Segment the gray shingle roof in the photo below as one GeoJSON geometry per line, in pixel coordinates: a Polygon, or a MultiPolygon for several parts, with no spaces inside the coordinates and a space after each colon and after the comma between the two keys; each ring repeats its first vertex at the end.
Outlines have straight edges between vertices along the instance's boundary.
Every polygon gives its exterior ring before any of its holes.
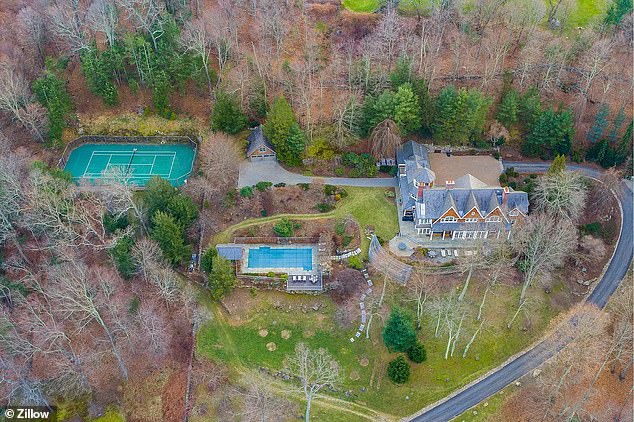
{"type": "Polygon", "coordinates": [[[503,188],[493,187],[480,189],[456,189],[436,188],[424,190],[422,202],[425,204],[425,214],[416,218],[430,218],[435,219],[441,216],[452,207],[462,216],[469,211],[476,205],[484,217],[498,206],[505,212],[509,211],[516,208],[524,214],[528,214],[528,197],[526,192],[518,191],[509,191],[506,195],[506,202],[503,204],[503,188]]]}
{"type": "Polygon", "coordinates": [[[243,253],[243,246],[238,244],[217,244],[216,248],[218,255],[228,260],[235,261],[242,259],[243,253]]]}
{"type": "Polygon", "coordinates": [[[251,131],[251,133],[247,138],[248,142],[249,140],[249,145],[247,151],[247,156],[249,156],[258,149],[263,146],[267,147],[273,151],[275,151],[273,147],[264,135],[262,125],[261,125],[251,131]]]}

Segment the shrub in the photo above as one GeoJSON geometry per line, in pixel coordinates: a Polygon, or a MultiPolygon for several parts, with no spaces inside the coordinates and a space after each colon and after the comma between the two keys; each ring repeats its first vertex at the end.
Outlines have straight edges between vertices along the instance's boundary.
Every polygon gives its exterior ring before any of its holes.
{"type": "Polygon", "coordinates": [[[348,267],[359,270],[363,269],[363,264],[361,260],[358,256],[353,256],[348,259],[348,267]]]}
{"type": "Polygon", "coordinates": [[[401,384],[407,382],[410,376],[410,366],[407,362],[401,355],[396,358],[389,363],[387,372],[389,377],[394,383],[401,384]]]}
{"type": "Polygon", "coordinates": [[[139,312],[138,311],[140,304],[140,300],[138,296],[134,296],[130,301],[128,306],[128,310],[130,314],[135,315],[139,312]]]}
{"type": "Polygon", "coordinates": [[[345,189],[341,188],[338,191],[338,196],[339,194],[340,198],[345,198],[349,195],[347,191],[345,189]]]}
{"type": "Polygon", "coordinates": [[[508,177],[505,173],[501,173],[499,177],[499,181],[501,185],[506,185],[508,181],[508,177]]]}
{"type": "Polygon", "coordinates": [[[351,237],[353,236],[345,235],[342,240],[342,245],[343,247],[347,247],[351,242],[353,238],[351,237]]]}
{"type": "Polygon", "coordinates": [[[103,224],[106,231],[110,234],[114,233],[118,230],[122,230],[129,226],[128,217],[124,215],[118,218],[113,217],[110,213],[106,213],[103,218],[103,224]]]}
{"type": "Polygon", "coordinates": [[[335,224],[335,233],[340,236],[343,236],[345,232],[345,223],[342,221],[340,221],[335,224]]]}
{"type": "Polygon", "coordinates": [[[426,359],[426,351],[424,347],[421,343],[416,343],[415,345],[410,348],[407,352],[409,359],[413,362],[417,363],[421,363],[425,361],[426,359]]]}
{"type": "Polygon", "coordinates": [[[132,238],[128,236],[125,236],[117,241],[114,247],[110,250],[110,254],[114,262],[116,267],[123,278],[127,279],[131,278],[134,273],[135,267],[131,253],[134,242],[132,238]]]}
{"type": "Polygon", "coordinates": [[[240,191],[240,196],[246,198],[252,198],[254,194],[254,190],[252,186],[244,186],[240,191]]]}
{"type": "Polygon", "coordinates": [[[580,230],[581,234],[586,235],[591,235],[595,237],[597,237],[601,234],[602,230],[602,225],[598,222],[594,222],[586,224],[580,226],[580,230]]]}
{"type": "Polygon", "coordinates": [[[308,183],[300,183],[297,185],[305,191],[309,190],[310,188],[310,184],[308,183]]]}
{"type": "Polygon", "coordinates": [[[324,191],[325,195],[329,195],[327,196],[334,195],[337,191],[337,187],[333,185],[325,185],[324,187],[324,191]]]}
{"type": "MultiPolygon", "coordinates": [[[[236,191],[234,190],[229,190],[223,197],[222,202],[222,206],[225,208],[230,208],[234,206],[235,205],[236,197],[236,191]]],[[[204,206],[207,207],[208,205],[204,206]]]]}
{"type": "Polygon", "coordinates": [[[344,168],[342,167],[336,167],[334,171],[336,176],[340,177],[344,175],[344,168]]]}
{"type": "Polygon", "coordinates": [[[416,344],[417,339],[412,320],[404,311],[399,308],[393,308],[389,318],[383,330],[383,340],[388,349],[392,352],[406,352],[416,344]]]}
{"type": "Polygon", "coordinates": [[[266,209],[261,209],[260,214],[261,217],[265,217],[267,216],[267,212],[266,209]]]}
{"type": "Polygon", "coordinates": [[[263,192],[265,191],[273,185],[272,182],[268,182],[260,181],[262,182],[258,182],[255,186],[258,191],[263,192]]]}
{"type": "Polygon", "coordinates": [[[285,218],[282,218],[274,227],[274,231],[277,236],[284,237],[293,237],[295,225],[292,222],[285,218]]]}
{"type": "Polygon", "coordinates": [[[272,278],[276,277],[275,276],[275,273],[271,271],[267,273],[267,277],[272,278]]]}
{"type": "Polygon", "coordinates": [[[335,206],[329,203],[320,203],[316,206],[319,211],[323,213],[331,211],[335,208],[335,206]]]}
{"type": "Polygon", "coordinates": [[[273,186],[277,188],[281,187],[285,187],[286,185],[286,183],[282,182],[276,184],[273,186]]]}
{"type": "Polygon", "coordinates": [[[213,265],[213,260],[217,253],[215,247],[211,247],[208,249],[202,254],[200,263],[200,267],[202,271],[206,273],[210,273],[212,269],[213,265]]]}

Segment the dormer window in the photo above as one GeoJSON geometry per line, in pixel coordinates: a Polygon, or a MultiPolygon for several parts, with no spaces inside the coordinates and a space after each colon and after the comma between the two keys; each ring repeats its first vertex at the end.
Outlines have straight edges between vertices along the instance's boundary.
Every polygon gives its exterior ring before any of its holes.
{"type": "Polygon", "coordinates": [[[455,222],[457,221],[455,217],[453,216],[447,216],[442,219],[443,222],[455,222]]]}
{"type": "Polygon", "coordinates": [[[399,164],[399,174],[400,176],[404,176],[406,173],[406,168],[405,164],[399,164]]]}
{"type": "Polygon", "coordinates": [[[502,221],[501,217],[497,216],[490,216],[492,217],[487,217],[486,221],[489,222],[500,222],[502,221]]]}
{"type": "Polygon", "coordinates": [[[469,223],[473,223],[478,221],[478,219],[476,218],[465,218],[465,222],[469,223]]]}
{"type": "Polygon", "coordinates": [[[516,210],[512,210],[509,212],[509,216],[514,217],[518,216],[518,211],[516,210]]]}

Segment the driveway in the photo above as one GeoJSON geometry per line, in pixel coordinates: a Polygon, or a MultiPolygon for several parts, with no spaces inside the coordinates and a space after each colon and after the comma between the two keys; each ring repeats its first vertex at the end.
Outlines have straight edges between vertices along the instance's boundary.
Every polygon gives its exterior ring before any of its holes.
{"type": "MultiPolygon", "coordinates": [[[[557,353],[565,346],[567,340],[553,336],[547,338],[525,353],[512,359],[488,375],[440,402],[423,409],[418,415],[409,419],[416,422],[431,421],[449,421],[499,391],[506,386],[535,369],[557,353]]],[[[586,300],[602,309],[627,272],[633,255],[633,199],[632,192],[627,183],[623,182],[623,188],[618,191],[619,200],[622,210],[622,222],[619,239],[611,261],[604,275],[586,300]]],[[[514,167],[516,171],[526,173],[536,173],[546,171],[550,163],[525,163],[505,162],[504,167],[514,167]]],[[[567,165],[567,169],[582,172],[588,176],[596,178],[600,175],[600,171],[576,165],[567,165]]]]}
{"type": "Polygon", "coordinates": [[[391,177],[387,178],[355,178],[333,177],[311,177],[291,172],[285,169],[276,161],[257,161],[251,162],[247,160],[240,163],[239,174],[238,187],[251,186],[263,181],[273,182],[273,184],[282,183],[289,185],[304,183],[318,183],[342,186],[373,187],[394,187],[397,185],[396,178],[391,177]]]}

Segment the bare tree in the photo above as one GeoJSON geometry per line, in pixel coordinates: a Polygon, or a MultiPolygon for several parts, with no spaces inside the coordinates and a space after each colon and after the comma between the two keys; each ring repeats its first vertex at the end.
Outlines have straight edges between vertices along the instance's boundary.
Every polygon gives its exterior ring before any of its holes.
{"type": "Polygon", "coordinates": [[[238,416],[246,422],[260,422],[286,420],[294,411],[295,407],[290,401],[279,396],[274,393],[271,387],[271,381],[266,379],[263,375],[257,374],[249,373],[242,378],[243,388],[237,389],[237,396],[242,399],[243,403],[242,409],[238,416]]]}
{"type": "Polygon", "coordinates": [[[117,37],[117,33],[119,17],[117,8],[114,0],[95,0],[91,5],[88,12],[88,20],[91,27],[97,32],[103,33],[110,47],[114,46],[117,37]]]}
{"type": "MultiPolygon", "coordinates": [[[[28,169],[29,157],[17,152],[9,152],[0,156],[0,243],[11,242],[16,248],[24,260],[29,262],[22,250],[21,242],[18,241],[21,217],[24,209],[25,196],[24,193],[24,183],[28,176],[28,169]]],[[[1,142],[0,149],[6,151],[10,151],[7,143],[1,142]]]]}
{"type": "Polygon", "coordinates": [[[165,4],[158,0],[118,0],[120,5],[127,13],[128,19],[135,24],[137,28],[143,31],[149,35],[152,41],[154,49],[158,50],[158,40],[163,36],[164,32],[163,20],[162,15],[165,9],[165,4]]]}
{"type": "Polygon", "coordinates": [[[74,261],[63,264],[53,270],[53,282],[49,284],[47,294],[56,304],[56,310],[65,317],[76,322],[78,332],[84,331],[90,324],[95,323],[103,330],[110,345],[110,349],[118,364],[120,373],[124,379],[128,379],[128,370],[118,345],[118,330],[113,329],[112,325],[107,323],[105,317],[110,294],[107,288],[112,288],[113,278],[117,276],[111,271],[105,271],[101,268],[95,270],[87,268],[82,262],[74,261]],[[98,284],[93,284],[95,280],[98,284]]]}
{"type": "Polygon", "coordinates": [[[396,153],[396,149],[400,146],[402,141],[399,135],[399,131],[394,121],[390,119],[386,119],[375,127],[370,135],[371,151],[374,158],[378,160],[388,157],[394,157],[396,153]]]}
{"type": "Polygon", "coordinates": [[[48,13],[52,31],[55,35],[61,41],[71,54],[78,54],[89,48],[89,39],[85,30],[84,21],[85,17],[81,10],[80,0],[70,0],[63,2],[56,2],[48,9],[48,13]]]}
{"type": "Polygon", "coordinates": [[[316,394],[325,387],[329,386],[333,387],[340,382],[340,366],[334,359],[325,349],[311,350],[305,344],[300,342],[296,346],[294,355],[288,357],[286,364],[291,373],[297,377],[300,382],[301,390],[304,394],[307,402],[305,416],[305,421],[310,422],[311,403],[316,394]]]}
{"type": "Polygon", "coordinates": [[[167,329],[168,325],[166,320],[159,311],[160,306],[150,301],[145,301],[140,307],[138,315],[138,321],[143,333],[142,337],[146,340],[150,351],[154,354],[160,356],[164,355],[170,342],[169,330],[167,329]]]}
{"type": "Polygon", "coordinates": [[[165,262],[159,247],[155,242],[149,239],[141,239],[135,245],[132,252],[133,257],[136,263],[138,272],[146,282],[154,286],[158,289],[159,296],[169,304],[174,303],[183,298],[178,277],[175,271],[170,268],[165,262]]]}
{"type": "Polygon", "coordinates": [[[416,319],[417,329],[421,329],[422,319],[425,309],[424,307],[430,295],[435,291],[437,286],[436,281],[429,273],[429,269],[424,265],[416,268],[407,284],[410,300],[416,303],[416,319]]]}
{"type": "Polygon", "coordinates": [[[260,13],[261,14],[260,21],[261,28],[263,35],[270,38],[274,41],[276,64],[278,71],[278,76],[281,69],[281,65],[280,58],[283,44],[289,29],[288,25],[289,18],[285,7],[280,0],[265,1],[261,4],[260,13]]]}
{"type": "Polygon", "coordinates": [[[556,220],[548,214],[538,212],[533,214],[517,225],[512,238],[512,247],[519,256],[520,267],[524,274],[524,281],[519,303],[523,302],[527,288],[531,285],[537,276],[550,272],[562,265],[564,261],[574,249],[577,243],[576,229],[568,219],[556,220]]]}
{"type": "Polygon", "coordinates": [[[226,134],[220,133],[213,133],[200,144],[199,156],[200,168],[203,173],[203,177],[189,180],[195,189],[208,196],[223,194],[230,189],[234,189],[237,184],[239,165],[241,158],[240,152],[234,140],[226,134]]]}
{"type": "Polygon", "coordinates": [[[127,215],[132,212],[135,218],[139,223],[143,232],[147,232],[145,211],[143,208],[143,204],[139,202],[136,194],[137,190],[137,186],[133,183],[132,178],[130,173],[126,173],[124,168],[115,166],[105,170],[100,180],[103,181],[98,192],[104,199],[108,212],[112,214],[116,219],[127,215]]]}
{"type": "MultiPolygon", "coordinates": [[[[213,90],[209,66],[209,62],[210,48],[212,44],[211,36],[207,27],[206,22],[204,18],[187,22],[181,33],[180,43],[186,50],[191,52],[200,59],[207,79],[210,98],[213,98],[213,90]]],[[[220,52],[218,60],[221,73],[226,61],[221,59],[220,52]]]]}
{"type": "Polygon", "coordinates": [[[547,174],[540,177],[534,191],[534,202],[537,210],[542,211],[557,219],[567,219],[574,223],[579,219],[586,205],[587,190],[584,176],[577,172],[569,172],[561,171],[547,174]]]}
{"type": "Polygon", "coordinates": [[[40,63],[43,63],[45,58],[44,50],[45,34],[45,27],[44,18],[40,11],[29,6],[27,6],[19,10],[17,17],[18,23],[19,42],[26,46],[33,48],[36,52],[40,63]]]}
{"type": "Polygon", "coordinates": [[[34,103],[33,95],[29,87],[29,83],[21,72],[12,63],[6,62],[0,62],[0,110],[7,112],[11,115],[12,119],[33,133],[41,143],[45,140],[43,133],[46,123],[46,116],[43,112],[41,107],[34,103]]]}
{"type": "Polygon", "coordinates": [[[396,7],[389,7],[379,21],[374,34],[377,43],[374,47],[379,56],[383,58],[387,64],[388,72],[390,71],[394,61],[398,54],[398,49],[399,45],[402,41],[403,33],[403,27],[399,16],[396,7]]]}

